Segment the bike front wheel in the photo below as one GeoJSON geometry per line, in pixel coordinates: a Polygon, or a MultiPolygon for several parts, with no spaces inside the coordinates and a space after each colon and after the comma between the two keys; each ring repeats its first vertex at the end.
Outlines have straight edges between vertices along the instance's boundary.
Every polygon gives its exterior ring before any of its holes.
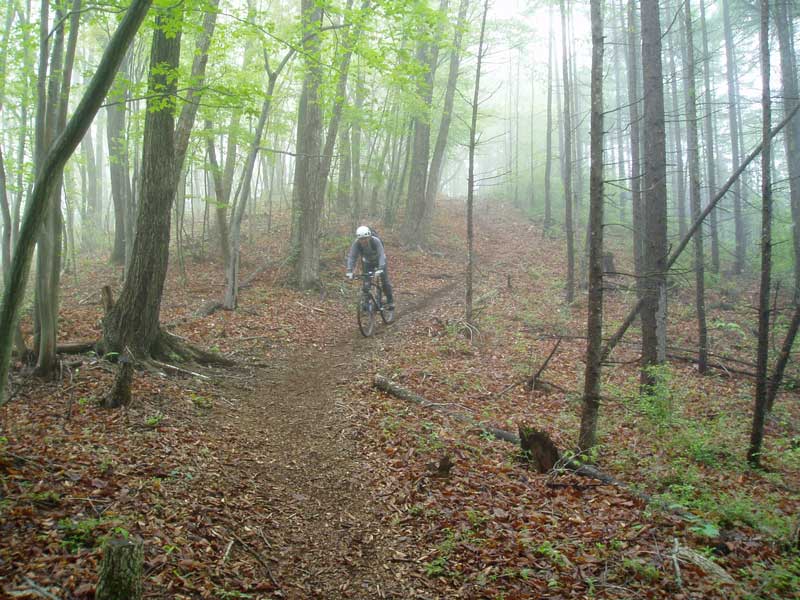
{"type": "Polygon", "coordinates": [[[375,315],[376,309],[374,301],[372,297],[368,296],[369,297],[362,298],[357,308],[357,317],[359,328],[363,336],[369,337],[373,334],[375,325],[375,315]]]}
{"type": "Polygon", "coordinates": [[[381,309],[380,313],[382,319],[385,324],[390,324],[394,321],[395,317],[395,309],[393,308],[390,309],[385,303],[381,309]]]}

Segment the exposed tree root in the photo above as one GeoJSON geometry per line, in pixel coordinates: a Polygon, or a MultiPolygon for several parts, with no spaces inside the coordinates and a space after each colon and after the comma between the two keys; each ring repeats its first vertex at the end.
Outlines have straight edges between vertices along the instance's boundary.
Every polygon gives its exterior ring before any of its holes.
{"type": "Polygon", "coordinates": [[[188,342],[187,340],[167,331],[162,330],[159,338],[155,346],[153,357],[165,360],[185,362],[194,362],[206,366],[232,366],[236,364],[233,360],[224,357],[220,355],[202,349],[188,342]]]}

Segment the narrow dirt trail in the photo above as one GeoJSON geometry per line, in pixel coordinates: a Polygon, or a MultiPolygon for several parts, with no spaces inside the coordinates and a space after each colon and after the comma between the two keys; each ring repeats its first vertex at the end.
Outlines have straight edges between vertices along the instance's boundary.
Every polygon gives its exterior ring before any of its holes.
{"type": "MultiPolygon", "coordinates": [[[[374,478],[359,443],[358,416],[348,404],[345,386],[371,373],[371,358],[391,345],[401,343],[403,329],[419,317],[423,308],[434,305],[459,290],[452,282],[398,310],[397,321],[390,327],[379,325],[374,338],[364,339],[358,332],[354,319],[348,336],[321,347],[303,347],[287,353],[262,370],[253,383],[253,391],[239,401],[235,428],[239,446],[248,448],[251,454],[260,458],[252,471],[236,468],[233,478],[253,479],[247,485],[260,487],[269,519],[268,532],[263,538],[269,545],[270,577],[279,588],[278,595],[289,598],[429,598],[435,596],[422,590],[430,585],[421,579],[408,577],[409,565],[401,552],[404,540],[393,540],[381,518],[381,501],[372,494],[369,483],[374,478]]],[[[227,487],[244,485],[233,481],[227,487]]]]}

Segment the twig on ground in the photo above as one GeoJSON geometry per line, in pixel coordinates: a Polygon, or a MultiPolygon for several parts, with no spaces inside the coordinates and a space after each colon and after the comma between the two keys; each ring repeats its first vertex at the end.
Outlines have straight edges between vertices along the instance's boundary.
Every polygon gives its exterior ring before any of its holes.
{"type": "Polygon", "coordinates": [[[259,554],[248,544],[244,541],[235,533],[231,531],[230,533],[239,544],[249,553],[255,558],[264,569],[270,579],[277,589],[283,591],[282,588],[275,578],[270,568],[259,554]]]}
{"type": "Polygon", "coordinates": [[[211,379],[208,376],[185,369],[180,368],[171,364],[162,362],[155,359],[151,359],[152,363],[158,366],[167,371],[171,371],[180,374],[188,375],[202,379],[207,380],[211,379]]]}
{"type": "Polygon", "coordinates": [[[674,545],[673,552],[671,556],[671,559],[675,573],[676,579],[676,584],[678,589],[682,589],[682,580],[680,566],[678,558],[679,546],[678,538],[674,538],[674,545]]]}
{"type": "Polygon", "coordinates": [[[316,307],[308,306],[298,301],[295,303],[306,309],[318,312],[322,314],[327,314],[325,313],[327,312],[320,308],[316,307]]]}
{"type": "Polygon", "coordinates": [[[44,598],[55,600],[60,600],[59,597],[53,594],[46,589],[37,584],[28,577],[24,577],[24,582],[30,587],[27,589],[16,591],[10,591],[9,594],[13,597],[26,597],[34,594],[44,598]]]}

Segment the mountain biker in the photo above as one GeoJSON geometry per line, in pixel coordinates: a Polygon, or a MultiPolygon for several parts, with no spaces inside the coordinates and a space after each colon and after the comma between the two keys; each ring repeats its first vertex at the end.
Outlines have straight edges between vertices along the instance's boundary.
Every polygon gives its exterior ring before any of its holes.
{"type": "Polygon", "coordinates": [[[368,226],[362,225],[356,229],[356,238],[352,244],[347,257],[347,279],[352,279],[356,261],[360,255],[362,262],[362,271],[365,273],[370,271],[381,270],[381,283],[387,299],[387,308],[394,309],[393,292],[389,279],[387,268],[387,260],[382,242],[372,231],[368,226]]]}

